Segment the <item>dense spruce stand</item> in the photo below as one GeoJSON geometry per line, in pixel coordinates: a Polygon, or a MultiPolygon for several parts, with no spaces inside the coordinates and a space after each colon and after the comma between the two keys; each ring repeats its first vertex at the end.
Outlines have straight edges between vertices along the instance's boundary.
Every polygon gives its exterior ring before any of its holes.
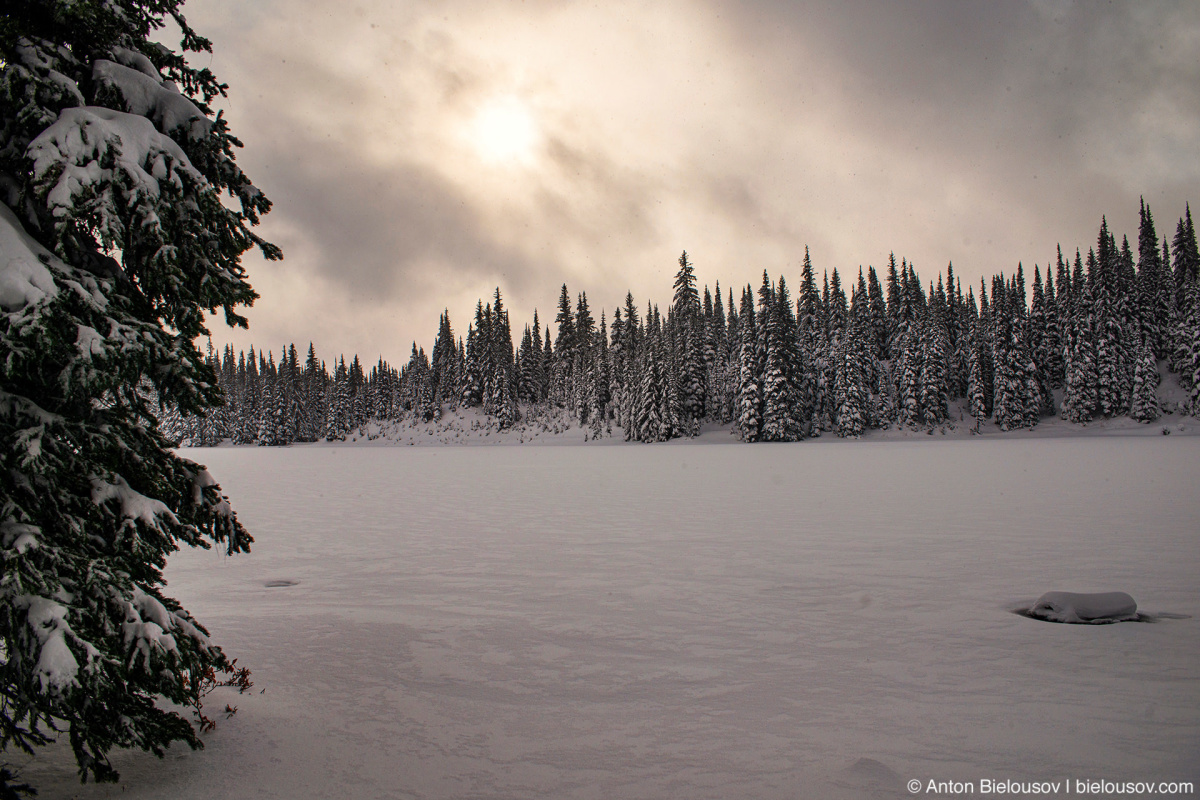
{"type": "MultiPolygon", "coordinates": [[[[229,554],[248,551],[252,541],[205,468],[174,453],[158,422],[161,412],[199,417],[227,413],[212,365],[193,343],[206,334],[204,312],[222,311],[228,324],[246,324],[236,309],[255,300],[238,259],[253,246],[273,260],[281,253],[249,230],[271,206],[234,162],[234,148],[241,146],[209,104],[226,90],[207,69],[191,68],[183,55],[151,39],[167,24],[182,34],[181,51],[208,52],[211,44],[190,28],[173,0],[43,0],[8,4],[0,21],[0,338],[0,746],[6,760],[61,738],[70,743],[83,780],[116,781],[110,750],[137,747],[160,755],[172,741],[199,747],[203,695],[235,668],[197,620],[163,592],[165,559],[182,546],[219,546],[229,554]]],[[[25,790],[5,765],[0,788],[6,798],[25,790]]],[[[291,405],[275,406],[295,424],[291,405]]],[[[261,422],[257,435],[269,437],[271,428],[261,422]]]]}
{"type": "Polygon", "coordinates": [[[1149,207],[1142,203],[1136,260],[1127,238],[1119,245],[1103,219],[1095,246],[1068,261],[1060,247],[1052,265],[1034,267],[1030,295],[1024,266],[964,291],[951,265],[927,285],[908,261],[890,256],[882,282],[874,267],[859,270],[847,296],[837,269],[819,279],[806,249],[795,303],[783,277],[740,289],[740,298],[699,288],[687,252],[679,257],[672,302],[665,315],[652,303],[640,312],[632,294],[597,326],[586,295],[560,288],[554,339],[535,311],[514,352],[512,328],[498,288],[489,303],[478,302],[464,342],[455,338],[448,310],[440,315],[432,359],[414,341],[409,362],[398,370],[381,359],[366,372],[357,356],[325,366],[310,344],[302,366],[294,344],[281,349],[278,364],[273,353],[209,350],[207,359],[229,401],[200,415],[172,411],[166,423],[171,437],[199,447],[224,443],[269,445],[343,439],[372,421],[433,420],[450,408],[478,408],[503,430],[526,414],[542,419],[557,408],[591,436],[621,435],[628,441],[654,442],[697,434],[705,421],[727,425],[744,441],[795,441],[831,432],[843,438],[897,425],[926,430],[962,422],[977,430],[989,422],[1004,431],[1032,428],[1050,414],[1075,423],[1122,416],[1149,423],[1165,412],[1200,415],[1200,255],[1189,205],[1170,243],[1158,237],[1149,207]],[[1188,399],[1177,407],[1159,408],[1157,389],[1165,371],[1176,373],[1188,399]],[[959,399],[969,421],[950,418],[950,402],[959,399]]]}

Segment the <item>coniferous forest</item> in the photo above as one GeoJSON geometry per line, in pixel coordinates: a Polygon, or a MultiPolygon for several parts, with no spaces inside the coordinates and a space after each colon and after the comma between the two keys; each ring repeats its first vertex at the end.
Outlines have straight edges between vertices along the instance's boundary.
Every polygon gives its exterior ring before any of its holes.
{"type": "Polygon", "coordinates": [[[904,259],[850,276],[816,270],[806,250],[798,288],[764,273],[758,286],[700,288],[686,251],[679,258],[672,301],[665,311],[627,294],[623,305],[597,317],[585,296],[561,287],[552,329],[536,312],[516,339],[499,288],[488,303],[479,300],[464,337],[442,313],[431,354],[414,344],[407,364],[397,368],[381,360],[368,369],[359,358],[320,361],[311,344],[302,360],[294,344],[275,353],[208,351],[228,402],[201,417],[169,415],[164,426],[179,441],[199,446],[232,443],[271,445],[343,439],[371,421],[436,420],[447,408],[478,408],[504,430],[525,415],[556,408],[593,436],[621,436],[628,441],[653,442],[696,435],[706,421],[729,425],[743,441],[795,441],[828,433],[855,438],[868,429],[901,426],[930,429],[951,422],[1009,430],[1035,427],[1043,417],[1056,414],[1073,423],[1123,416],[1149,423],[1165,411],[1200,415],[1200,253],[1189,205],[1170,238],[1159,235],[1150,210],[1143,201],[1136,245],[1114,235],[1102,219],[1095,245],[1086,252],[1059,253],[1045,269],[1035,265],[1030,283],[1024,268],[965,289],[951,265],[928,284],[904,259]],[[1157,389],[1165,369],[1176,373],[1187,398],[1176,407],[1160,408],[1157,389]],[[948,419],[955,400],[964,419],[948,419]]]}

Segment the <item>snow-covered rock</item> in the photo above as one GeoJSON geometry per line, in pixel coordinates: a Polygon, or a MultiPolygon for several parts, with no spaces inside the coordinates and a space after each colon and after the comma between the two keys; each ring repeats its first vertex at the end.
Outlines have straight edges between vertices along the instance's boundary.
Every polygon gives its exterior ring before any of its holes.
{"type": "Polygon", "coordinates": [[[1042,595],[1029,610],[1030,616],[1050,621],[1066,623],[1104,623],[1135,619],[1137,615],[1137,604],[1129,594],[1122,592],[1082,593],[1051,591],[1042,595]]]}

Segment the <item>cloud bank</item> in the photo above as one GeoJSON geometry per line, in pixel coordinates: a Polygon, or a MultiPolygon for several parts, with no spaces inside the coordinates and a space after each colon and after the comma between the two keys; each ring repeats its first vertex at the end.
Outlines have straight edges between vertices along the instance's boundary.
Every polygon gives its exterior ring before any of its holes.
{"type": "Polygon", "coordinates": [[[676,257],[686,247],[704,283],[756,284],[763,270],[793,280],[807,244],[817,268],[855,274],[860,266],[885,264],[889,252],[906,257],[929,279],[951,260],[964,282],[1052,259],[1056,243],[1088,247],[1104,213],[1115,230],[1135,236],[1139,195],[1153,208],[1161,235],[1171,235],[1185,200],[1200,201],[1200,6],[1185,3],[959,2],[718,2],[491,3],[462,0],[397,7],[381,2],[198,0],[186,9],[191,24],[214,41],[212,69],[231,86],[225,113],[246,145],[238,160],[276,204],[262,231],[286,250],[282,264],[247,262],[260,294],[248,333],[214,328],[214,340],[271,347],[312,340],[325,357],[344,352],[403,361],[413,340],[428,348],[444,307],[462,333],[477,300],[499,285],[516,322],[551,317],[561,282],[609,310],[631,289],[637,301],[668,302],[676,257]],[[499,98],[521,104],[538,130],[528,158],[499,163],[484,157],[476,122],[480,109],[499,98]]]}

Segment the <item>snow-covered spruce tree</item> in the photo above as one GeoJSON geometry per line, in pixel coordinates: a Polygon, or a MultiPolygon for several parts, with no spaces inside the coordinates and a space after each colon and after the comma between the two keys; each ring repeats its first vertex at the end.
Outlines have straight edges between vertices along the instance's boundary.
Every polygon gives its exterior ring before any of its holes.
{"type": "Polygon", "coordinates": [[[790,442],[803,438],[802,422],[797,416],[807,411],[800,384],[795,323],[785,282],[781,276],[778,286],[773,286],[764,270],[764,281],[759,293],[759,332],[764,352],[762,378],[762,417],[760,440],[790,442]]]}
{"type": "Polygon", "coordinates": [[[747,286],[742,294],[740,321],[741,343],[738,352],[739,381],[736,405],[736,429],[742,441],[753,442],[760,440],[762,420],[762,372],[757,343],[758,337],[752,290],[747,286]]]}
{"type": "MultiPolygon", "coordinates": [[[[1174,254],[1173,273],[1177,306],[1182,312],[1186,310],[1189,287],[1200,275],[1200,249],[1197,245],[1197,237],[1190,210],[1190,204],[1185,204],[1185,216],[1179,219],[1170,252],[1174,254]]],[[[1164,256],[1163,260],[1164,270],[1168,259],[1164,256]]]]}
{"type": "Polygon", "coordinates": [[[401,402],[404,411],[410,411],[418,419],[427,422],[435,418],[437,408],[434,399],[430,364],[422,348],[418,348],[414,341],[409,361],[403,369],[404,381],[405,386],[401,402]]]}
{"type": "Polygon", "coordinates": [[[1083,284],[1069,326],[1064,350],[1066,358],[1064,393],[1060,411],[1061,418],[1074,423],[1087,423],[1095,416],[1098,402],[1096,356],[1091,309],[1091,289],[1089,284],[1083,284]]]}
{"type": "MultiPolygon", "coordinates": [[[[431,364],[435,401],[439,407],[443,403],[457,400],[455,389],[457,378],[455,374],[455,343],[447,308],[439,318],[439,328],[432,351],[431,364]]],[[[540,334],[536,326],[536,311],[534,334],[540,334]]],[[[540,368],[540,357],[537,364],[540,368]]]]}
{"type": "Polygon", "coordinates": [[[1041,354],[1044,359],[1043,369],[1048,378],[1050,389],[1059,389],[1063,387],[1065,370],[1064,349],[1065,328],[1070,304],[1070,279],[1062,253],[1061,245],[1057,248],[1055,273],[1052,277],[1048,265],[1045,297],[1046,307],[1046,332],[1045,349],[1041,354]]]}
{"type": "Polygon", "coordinates": [[[310,343],[304,367],[303,380],[304,403],[306,412],[300,439],[306,442],[312,442],[321,438],[325,413],[324,401],[325,391],[325,383],[324,364],[317,359],[314,346],[310,343]]]}
{"type": "Polygon", "coordinates": [[[468,408],[480,406],[483,402],[484,389],[482,375],[481,352],[485,347],[486,340],[481,329],[483,322],[483,312],[482,301],[478,301],[475,320],[468,328],[466,349],[462,377],[463,384],[459,400],[460,404],[468,408]]]}
{"type": "MultiPolygon", "coordinates": [[[[1177,309],[1172,327],[1171,367],[1179,372],[1181,385],[1190,392],[1188,404],[1191,414],[1200,415],[1200,375],[1197,348],[1200,337],[1200,253],[1189,206],[1185,206],[1185,217],[1179,220],[1173,242],[1170,248],[1174,262],[1173,270],[1177,309]]],[[[1168,251],[1165,240],[1163,262],[1167,261],[1168,251]]]]}
{"type": "Polygon", "coordinates": [[[1179,316],[1176,336],[1182,356],[1180,363],[1181,382],[1188,391],[1187,409],[1190,414],[1200,417],[1200,278],[1193,277],[1184,291],[1184,310],[1179,316]]]}
{"type": "Polygon", "coordinates": [[[361,429],[367,420],[367,403],[366,378],[359,358],[356,353],[347,369],[348,373],[348,387],[350,395],[349,410],[349,421],[350,429],[361,429]]]}
{"type": "Polygon", "coordinates": [[[237,141],[208,103],[226,90],[207,70],[191,69],[182,55],[149,39],[170,18],[181,28],[183,51],[209,51],[210,43],[191,30],[173,0],[45,0],[7,4],[0,28],[0,423],[0,747],[30,752],[66,733],[84,780],[116,781],[108,755],[113,748],[137,747],[159,754],[173,741],[202,746],[192,722],[173,709],[195,703],[204,676],[231,663],[196,620],[162,590],[165,559],[181,546],[219,545],[229,553],[249,551],[251,539],[204,468],[174,454],[156,422],[163,408],[198,414],[222,401],[213,370],[193,342],[205,333],[204,312],[222,309],[229,324],[246,324],[235,308],[256,298],[238,259],[254,245],[273,260],[281,253],[249,231],[270,204],[233,162],[237,141]]]}
{"type": "Polygon", "coordinates": [[[898,423],[916,429],[923,417],[920,404],[922,366],[918,330],[912,327],[897,339],[896,343],[899,353],[896,357],[896,390],[898,423]]]}
{"type": "Polygon", "coordinates": [[[497,286],[494,296],[494,302],[490,309],[490,323],[488,327],[485,357],[486,367],[484,408],[490,414],[496,417],[501,429],[508,429],[520,418],[516,394],[516,381],[511,328],[507,311],[503,308],[501,293],[497,286]]]}
{"type": "Polygon", "coordinates": [[[568,405],[581,427],[588,422],[588,414],[591,406],[590,393],[595,381],[594,366],[594,341],[596,333],[595,324],[585,292],[577,296],[574,327],[574,340],[575,344],[572,371],[573,378],[568,405]]]}
{"type": "Polygon", "coordinates": [[[553,404],[561,407],[568,404],[573,394],[574,377],[572,372],[575,355],[575,326],[569,293],[565,282],[561,289],[555,321],[558,329],[552,352],[554,357],[548,359],[550,366],[550,396],[553,404]]]}
{"type": "Polygon", "coordinates": [[[830,349],[827,334],[827,316],[821,294],[817,287],[809,253],[806,246],[801,283],[797,300],[797,321],[798,351],[803,357],[801,381],[806,388],[808,408],[801,412],[801,420],[806,435],[816,437],[829,427],[826,409],[832,406],[830,396],[834,388],[833,354],[830,349]]]}
{"type": "Polygon", "coordinates": [[[538,340],[536,356],[533,336],[530,326],[526,324],[517,352],[516,360],[517,366],[517,397],[519,401],[532,404],[538,400],[536,379],[534,373],[540,359],[536,357],[540,355],[540,335],[538,340]]]}
{"type": "Polygon", "coordinates": [[[840,437],[859,437],[867,427],[871,415],[869,407],[870,397],[867,385],[867,373],[866,362],[869,357],[870,338],[863,328],[871,323],[852,315],[850,335],[843,338],[837,348],[834,392],[837,415],[835,419],[835,432],[840,437]]]}
{"type": "Polygon", "coordinates": [[[872,340],[874,333],[868,313],[866,285],[861,270],[858,285],[852,291],[847,333],[840,340],[835,357],[834,382],[834,429],[839,437],[859,436],[875,416],[871,408],[869,387],[872,372],[877,371],[872,362],[875,346],[872,340]]]}
{"type": "Polygon", "coordinates": [[[1114,238],[1108,230],[1106,220],[1102,217],[1097,250],[1088,252],[1088,282],[1093,285],[1092,299],[1094,311],[1098,404],[1100,414],[1106,418],[1125,414],[1130,391],[1126,378],[1128,360],[1125,351],[1125,333],[1121,310],[1121,294],[1119,288],[1119,257],[1114,238]]]}
{"type": "Polygon", "coordinates": [[[1051,415],[1055,414],[1051,384],[1050,364],[1053,359],[1054,341],[1052,330],[1052,315],[1047,313],[1048,304],[1053,302],[1052,294],[1047,299],[1047,291],[1053,292],[1052,277],[1047,269],[1047,289],[1043,290],[1039,268],[1035,265],[1032,301],[1026,327],[1026,336],[1030,356],[1036,366],[1035,376],[1039,395],[1042,401],[1037,415],[1051,415]]]}
{"type": "Polygon", "coordinates": [[[947,378],[950,398],[961,398],[966,396],[967,388],[967,370],[965,346],[970,322],[967,316],[967,306],[961,291],[961,283],[954,277],[952,263],[947,266],[947,302],[946,331],[948,338],[947,363],[947,378]]]}
{"type": "Polygon", "coordinates": [[[945,422],[948,417],[948,408],[947,355],[948,345],[940,309],[931,308],[928,319],[922,328],[920,341],[921,353],[920,400],[921,417],[925,424],[930,429],[945,422]]]}
{"type": "Polygon", "coordinates": [[[1022,389],[1023,379],[1016,369],[1018,361],[1011,353],[1014,343],[1012,310],[1010,306],[1014,298],[1009,296],[1007,282],[1002,274],[993,277],[991,312],[989,323],[991,334],[993,373],[993,390],[995,423],[1003,432],[1021,427],[1023,416],[1022,389]]]}
{"type": "Polygon", "coordinates": [[[1161,251],[1158,246],[1158,239],[1151,211],[1142,199],[1140,204],[1136,296],[1142,336],[1148,339],[1155,357],[1166,354],[1164,343],[1164,323],[1170,318],[1165,314],[1160,315],[1159,308],[1167,309],[1164,289],[1167,284],[1162,279],[1161,251]]]}
{"type": "Polygon", "coordinates": [[[256,422],[260,397],[260,385],[256,354],[252,346],[246,356],[244,366],[239,361],[239,371],[242,375],[243,388],[239,415],[235,425],[234,442],[241,445],[249,444],[254,441],[256,430],[256,422]]]}
{"type": "Polygon", "coordinates": [[[705,285],[701,345],[705,374],[705,397],[704,402],[706,414],[709,419],[720,422],[728,421],[723,408],[726,374],[724,354],[725,346],[726,325],[719,280],[716,284],[715,299],[710,296],[709,288],[705,285]]]}
{"type": "Polygon", "coordinates": [[[673,437],[673,410],[669,385],[670,377],[664,358],[661,330],[656,327],[650,330],[645,341],[645,356],[642,373],[642,381],[639,389],[635,425],[635,440],[643,442],[661,442],[673,437]]]}
{"type": "Polygon", "coordinates": [[[1160,409],[1157,398],[1157,367],[1148,336],[1144,341],[1137,355],[1130,404],[1130,417],[1139,422],[1150,422],[1158,418],[1160,409]]]}
{"type": "Polygon", "coordinates": [[[350,394],[348,373],[343,356],[337,362],[333,379],[329,388],[329,398],[326,404],[326,422],[324,434],[324,438],[331,441],[341,441],[345,439],[349,431],[350,407],[350,394]]]}
{"type": "Polygon", "coordinates": [[[612,435],[611,354],[608,341],[608,331],[605,315],[602,311],[600,329],[596,337],[594,369],[594,380],[591,388],[589,417],[593,439],[601,435],[612,435]]]}
{"type": "Polygon", "coordinates": [[[677,359],[677,374],[673,376],[677,382],[680,407],[679,420],[686,436],[698,435],[700,423],[705,414],[704,363],[701,337],[702,331],[701,307],[692,263],[688,259],[687,254],[684,250],[678,261],[679,269],[674,280],[674,294],[670,316],[677,359]]]}
{"type": "Polygon", "coordinates": [[[979,433],[983,421],[987,418],[986,399],[984,384],[981,348],[974,343],[977,334],[973,334],[967,350],[968,387],[967,392],[967,403],[970,415],[976,421],[972,432],[979,433]]]}
{"type": "Polygon", "coordinates": [[[627,292],[623,318],[614,322],[614,334],[619,328],[620,334],[614,338],[614,356],[615,362],[613,371],[615,387],[614,401],[625,441],[629,441],[634,439],[634,419],[640,379],[639,375],[640,323],[635,304],[631,293],[627,292]]]}

